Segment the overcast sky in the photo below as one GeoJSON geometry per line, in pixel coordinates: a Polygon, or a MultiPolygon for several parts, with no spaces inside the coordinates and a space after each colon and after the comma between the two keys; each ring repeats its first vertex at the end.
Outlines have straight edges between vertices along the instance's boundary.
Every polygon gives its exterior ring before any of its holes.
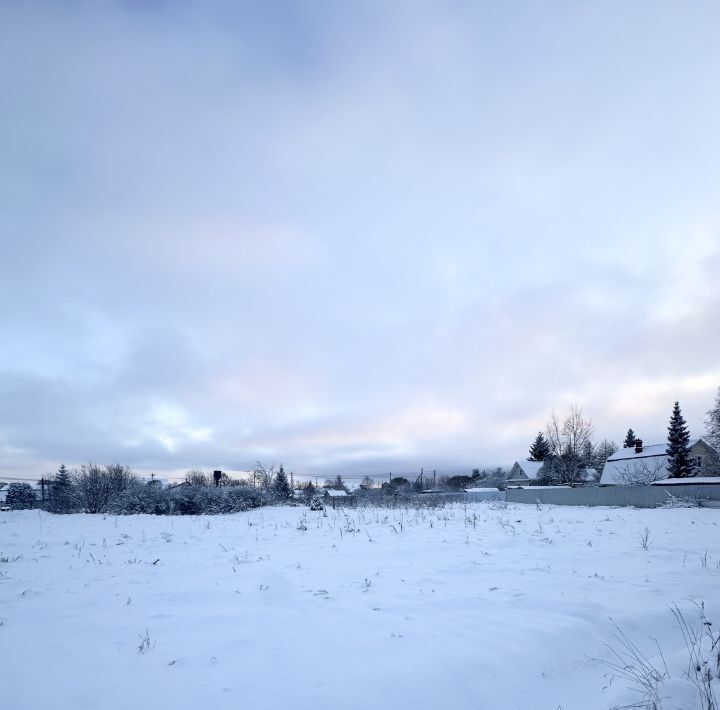
{"type": "Polygon", "coordinates": [[[245,470],[256,461],[281,462],[297,473],[373,473],[513,464],[526,450],[554,407],[561,415],[576,401],[594,421],[598,438],[621,440],[630,425],[649,443],[664,441],[672,404],[678,398],[695,436],[720,384],[720,8],[716,2],[300,2],[38,2],[0,3],[0,476],[34,475],[87,461],[120,461],[141,470],[172,471],[193,467],[245,470]]]}

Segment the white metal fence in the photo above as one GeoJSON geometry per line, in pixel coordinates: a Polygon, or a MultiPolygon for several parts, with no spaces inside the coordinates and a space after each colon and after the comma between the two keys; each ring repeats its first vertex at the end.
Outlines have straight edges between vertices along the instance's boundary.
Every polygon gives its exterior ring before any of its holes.
{"type": "Polygon", "coordinates": [[[632,486],[585,487],[575,488],[539,488],[507,489],[506,494],[506,502],[531,503],[536,502],[559,505],[606,506],[632,506],[640,508],[653,508],[661,506],[669,501],[671,495],[675,497],[691,497],[711,501],[720,501],[720,485],[691,485],[645,486],[632,486]]]}

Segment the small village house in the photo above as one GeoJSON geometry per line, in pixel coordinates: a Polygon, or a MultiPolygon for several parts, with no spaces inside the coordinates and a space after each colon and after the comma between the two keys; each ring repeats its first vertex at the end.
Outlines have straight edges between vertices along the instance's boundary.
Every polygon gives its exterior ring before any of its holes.
{"type": "MultiPolygon", "coordinates": [[[[538,485],[545,477],[547,473],[546,466],[544,461],[538,461],[520,460],[515,462],[506,481],[506,486],[517,486],[538,485]]],[[[598,474],[596,470],[592,468],[584,468],[577,471],[573,485],[592,484],[598,480],[598,474]]]]}
{"type": "MultiPolygon", "coordinates": [[[[633,446],[621,448],[608,458],[603,470],[600,485],[636,485],[649,484],[668,477],[669,458],[666,452],[667,444],[656,444],[645,446],[639,438],[633,446]]],[[[693,466],[693,478],[697,477],[720,476],[720,455],[700,437],[699,438],[689,441],[690,455],[693,466]]]]}

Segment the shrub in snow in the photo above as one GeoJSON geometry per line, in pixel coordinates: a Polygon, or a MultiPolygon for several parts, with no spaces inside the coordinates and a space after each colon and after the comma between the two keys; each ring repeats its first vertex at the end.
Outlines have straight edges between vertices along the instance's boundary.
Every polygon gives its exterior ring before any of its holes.
{"type": "Polygon", "coordinates": [[[168,505],[168,512],[181,515],[218,514],[240,512],[260,506],[264,502],[261,493],[256,489],[247,485],[215,486],[202,485],[184,485],[169,489],[166,494],[168,505]]]}
{"type": "Polygon", "coordinates": [[[11,483],[8,487],[6,499],[6,503],[12,510],[26,509],[30,509],[34,507],[36,502],[36,497],[35,493],[30,485],[26,483],[11,483]]]}
{"type": "Polygon", "coordinates": [[[324,504],[322,498],[319,496],[314,496],[310,502],[309,507],[311,511],[324,511],[324,504]]]}
{"type": "Polygon", "coordinates": [[[196,515],[206,512],[210,512],[209,495],[209,487],[204,485],[182,485],[171,488],[168,498],[169,498],[170,512],[182,515],[196,515]]]}
{"type": "Polygon", "coordinates": [[[668,498],[662,507],[669,508],[699,508],[701,497],[696,495],[675,496],[668,492],[667,494],[668,498]]]}
{"type": "Polygon", "coordinates": [[[221,489],[227,502],[228,512],[239,512],[262,506],[262,498],[259,492],[254,488],[248,485],[235,485],[226,487],[221,489]]]}
{"type": "Polygon", "coordinates": [[[146,483],[134,480],[127,488],[114,496],[109,505],[109,511],[118,514],[135,514],[140,513],[161,515],[168,513],[170,508],[168,498],[161,486],[152,482],[146,483]]]}

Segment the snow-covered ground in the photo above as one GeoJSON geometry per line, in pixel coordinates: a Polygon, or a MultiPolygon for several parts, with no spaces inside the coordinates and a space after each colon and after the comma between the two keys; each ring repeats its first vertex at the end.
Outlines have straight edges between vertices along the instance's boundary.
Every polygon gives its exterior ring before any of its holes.
{"type": "Polygon", "coordinates": [[[654,638],[674,679],[662,686],[684,710],[701,707],[681,681],[688,655],[668,605],[676,602],[692,622],[698,615],[692,600],[705,602],[708,618],[720,624],[720,511],[711,509],[603,509],[479,503],[434,510],[372,509],[312,513],[303,508],[267,508],[232,516],[185,517],[54,515],[36,511],[0,513],[0,706],[20,710],[141,710],[148,708],[344,709],[593,710],[638,700],[620,679],[608,686],[607,668],[594,658],[610,659],[606,643],[617,646],[610,618],[665,671],[654,638]]]}

